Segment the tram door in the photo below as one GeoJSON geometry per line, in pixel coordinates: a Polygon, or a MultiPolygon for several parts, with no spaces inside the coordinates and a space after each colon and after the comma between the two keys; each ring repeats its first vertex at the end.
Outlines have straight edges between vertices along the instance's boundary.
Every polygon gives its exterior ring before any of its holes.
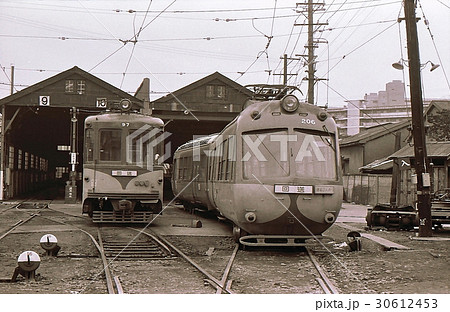
{"type": "Polygon", "coordinates": [[[199,169],[200,167],[199,162],[194,162],[193,169],[193,183],[192,181],[193,194],[194,200],[197,200],[199,191],[201,188],[199,176],[199,169]]]}

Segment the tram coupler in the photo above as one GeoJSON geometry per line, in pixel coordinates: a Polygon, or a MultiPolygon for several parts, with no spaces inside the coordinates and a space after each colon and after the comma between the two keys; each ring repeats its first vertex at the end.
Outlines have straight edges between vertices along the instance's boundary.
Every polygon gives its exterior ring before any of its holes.
{"type": "Polygon", "coordinates": [[[353,231],[351,233],[350,231],[347,235],[348,246],[350,247],[350,251],[361,251],[361,235],[359,232],[353,231]]]}
{"type": "Polygon", "coordinates": [[[15,269],[12,277],[10,282],[16,282],[19,274],[23,276],[28,281],[32,279],[35,280],[36,275],[36,271],[40,264],[40,258],[38,254],[32,251],[24,251],[18,258],[18,265],[15,269]]]}
{"type": "Polygon", "coordinates": [[[54,235],[50,234],[45,234],[40,240],[40,244],[42,248],[46,251],[46,255],[48,256],[52,256],[56,257],[61,248],[57,243],[57,239],[54,235]]]}

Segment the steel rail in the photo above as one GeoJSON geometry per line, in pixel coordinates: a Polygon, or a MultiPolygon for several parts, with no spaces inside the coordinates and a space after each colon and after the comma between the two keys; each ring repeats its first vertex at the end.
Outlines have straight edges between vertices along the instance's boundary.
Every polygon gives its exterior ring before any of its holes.
{"type": "Polygon", "coordinates": [[[0,214],[6,213],[5,212],[13,209],[19,206],[21,204],[19,203],[15,204],[12,205],[12,206],[1,211],[0,210],[0,214]]]}
{"type": "MultiPolygon", "coordinates": [[[[50,218],[38,215],[39,217],[70,227],[74,228],[82,232],[88,236],[90,238],[97,249],[101,257],[105,273],[106,281],[108,292],[110,294],[115,294],[113,283],[113,279],[110,272],[109,267],[104,251],[102,244],[101,235],[99,228],[97,227],[98,234],[100,243],[94,238],[94,236],[85,230],[71,224],[67,224],[67,223],[50,218]]],[[[61,213],[72,216],[71,215],[63,212],[61,213]]],[[[61,211],[53,210],[54,211],[60,212],[61,211]]]]}
{"type": "Polygon", "coordinates": [[[122,288],[120,280],[118,276],[114,276],[114,281],[117,291],[118,294],[124,294],[123,288],[122,288]]]}
{"type": "Polygon", "coordinates": [[[194,261],[171,243],[164,238],[160,236],[154,234],[152,234],[156,236],[162,241],[193,266],[200,272],[207,277],[208,280],[215,284],[214,287],[217,287],[229,294],[233,294],[233,292],[222,285],[221,282],[214,277],[205,270],[194,261]]]}
{"type": "Polygon", "coordinates": [[[99,249],[104,269],[108,291],[109,294],[115,294],[115,292],[113,284],[113,280],[111,272],[109,268],[109,264],[105,255],[103,245],[100,227],[97,227],[97,233],[99,242],[98,243],[100,249],[99,249]]]}
{"type": "Polygon", "coordinates": [[[0,235],[0,240],[2,239],[12,232],[18,227],[22,225],[27,222],[33,218],[37,216],[40,211],[39,210],[38,213],[34,214],[33,214],[28,218],[25,220],[20,220],[15,224],[6,232],[1,236],[0,235]]]}
{"type": "Polygon", "coordinates": [[[316,278],[316,280],[324,291],[326,295],[327,294],[331,294],[331,292],[327,286],[322,278],[316,278]]]}
{"type": "Polygon", "coordinates": [[[0,210],[0,214],[2,214],[6,212],[7,211],[14,209],[18,207],[22,204],[26,202],[33,201],[33,199],[31,196],[30,198],[17,202],[15,202],[12,206],[1,211],[0,210]]]}
{"type": "Polygon", "coordinates": [[[328,277],[320,265],[318,261],[312,253],[310,249],[306,248],[307,253],[310,259],[314,265],[322,280],[326,286],[324,289],[324,285],[319,282],[321,281],[318,281],[320,285],[323,289],[325,293],[338,294],[340,294],[338,290],[333,284],[328,277]]]}
{"type": "Polygon", "coordinates": [[[226,267],[224,273],[220,282],[221,282],[222,288],[217,288],[216,294],[221,294],[223,290],[223,288],[227,289],[229,288],[226,283],[227,280],[232,266],[234,262],[234,260],[239,249],[239,244],[236,244],[232,254],[226,267]]]}
{"type": "Polygon", "coordinates": [[[169,247],[160,240],[159,241],[158,237],[152,234],[148,233],[143,230],[135,229],[137,228],[128,227],[128,228],[136,231],[149,237],[155,241],[171,256],[172,256],[172,252],[169,247]]]}

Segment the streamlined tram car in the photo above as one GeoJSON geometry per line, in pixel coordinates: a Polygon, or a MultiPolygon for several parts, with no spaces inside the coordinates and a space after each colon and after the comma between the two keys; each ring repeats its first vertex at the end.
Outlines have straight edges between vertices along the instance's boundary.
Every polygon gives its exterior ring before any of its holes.
{"type": "Polygon", "coordinates": [[[286,95],[281,100],[257,101],[250,102],[237,118],[227,125],[220,134],[189,142],[178,148],[174,155],[173,184],[174,194],[185,203],[219,210],[220,214],[234,223],[234,239],[245,245],[283,245],[292,246],[304,244],[305,240],[312,237],[318,237],[335,222],[341,207],[343,196],[343,185],[338,144],[338,133],[335,121],[326,111],[316,106],[299,102],[295,95],[286,95]]]}

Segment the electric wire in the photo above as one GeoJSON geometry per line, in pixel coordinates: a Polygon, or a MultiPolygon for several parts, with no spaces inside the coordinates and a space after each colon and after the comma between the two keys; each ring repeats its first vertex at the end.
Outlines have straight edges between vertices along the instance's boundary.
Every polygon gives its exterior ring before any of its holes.
{"type": "Polygon", "coordinates": [[[136,32],[135,28],[135,24],[136,14],[134,15],[133,24],[134,33],[133,40],[133,45],[132,50],[128,59],[122,78],[120,85],[120,88],[122,88],[124,80],[133,56],[140,33],[143,31],[143,26],[147,17],[148,13],[149,10],[152,3],[152,0],[150,0],[144,18],[140,27],[138,31],[136,32]]]}
{"type": "MultiPolygon", "coordinates": [[[[403,41],[402,36],[401,25],[402,24],[398,23],[399,43],[400,52],[401,56],[401,60],[404,60],[403,50],[402,45],[403,41]]],[[[407,98],[406,79],[406,75],[405,70],[402,70],[403,91],[404,97],[405,107],[407,104],[407,98]]],[[[403,8],[403,6],[402,6],[399,11],[398,16],[398,20],[400,20],[400,16],[403,8]]],[[[409,112],[407,109],[407,114],[408,118],[411,118],[410,110],[409,112]]]]}
{"type": "Polygon", "coordinates": [[[422,13],[426,27],[430,36],[436,53],[441,66],[442,66],[443,71],[446,82],[449,89],[450,91],[450,85],[449,80],[446,73],[443,62],[438,49],[437,50],[436,42],[435,42],[433,34],[432,34],[428,20],[426,17],[420,0],[418,0],[418,4],[422,12],[422,13]]]}
{"type": "Polygon", "coordinates": [[[239,73],[240,75],[234,81],[236,82],[249,71],[252,66],[257,62],[262,55],[266,55],[266,58],[269,66],[268,71],[270,76],[270,66],[268,53],[267,51],[270,45],[271,41],[273,37],[273,32],[275,19],[275,15],[277,3],[277,0],[275,0],[274,5],[273,12],[273,16],[271,28],[271,32],[270,36],[265,35],[263,32],[256,28],[255,24],[254,23],[254,19],[251,19],[253,28],[267,38],[267,43],[263,51],[258,52],[256,59],[247,67],[245,71],[239,73]]]}

